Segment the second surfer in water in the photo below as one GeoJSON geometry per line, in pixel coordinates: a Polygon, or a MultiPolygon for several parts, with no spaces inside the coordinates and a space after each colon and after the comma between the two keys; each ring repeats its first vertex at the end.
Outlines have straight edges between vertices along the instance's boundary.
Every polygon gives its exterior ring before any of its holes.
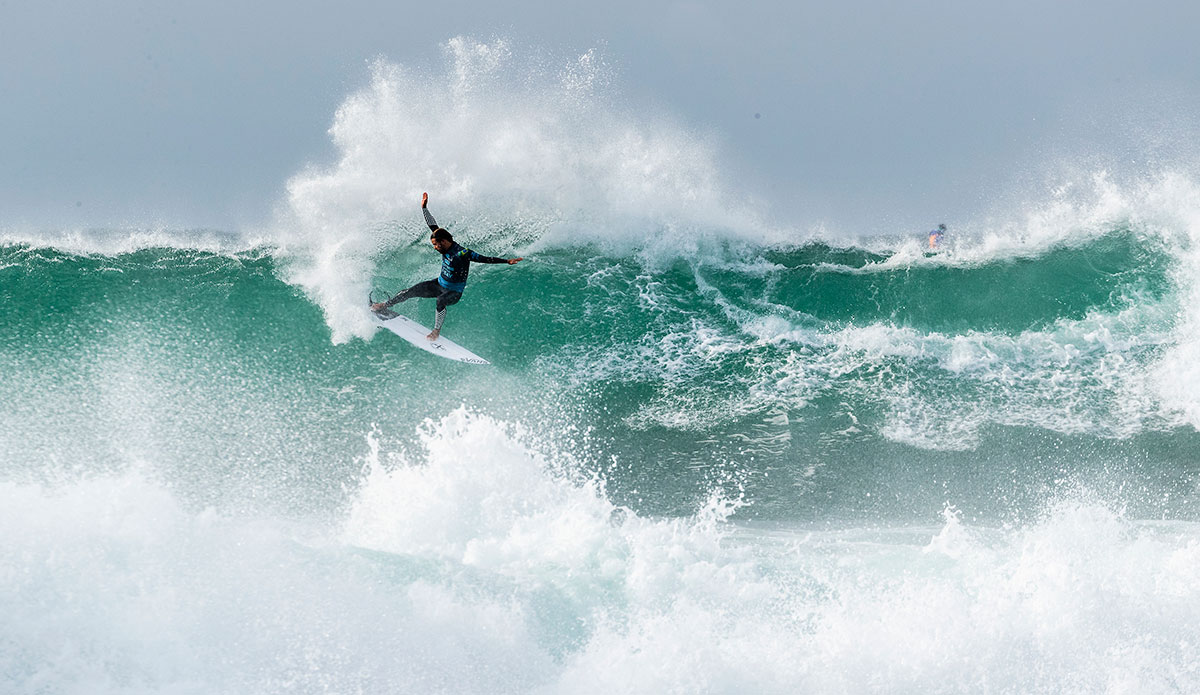
{"type": "Polygon", "coordinates": [[[930,231],[928,238],[928,246],[930,250],[936,250],[940,248],[942,244],[946,230],[946,224],[939,224],[936,228],[930,231]]]}
{"type": "Polygon", "coordinates": [[[383,302],[372,304],[371,310],[378,312],[411,298],[437,298],[436,317],[433,329],[427,337],[430,341],[438,339],[444,320],[446,307],[459,302],[465,288],[471,262],[496,264],[503,263],[512,265],[524,259],[522,257],[509,259],[483,256],[454,242],[451,233],[438,225],[427,209],[428,194],[423,192],[421,208],[426,221],[431,230],[430,241],[435,250],[442,255],[442,268],[438,279],[418,283],[383,302]]]}

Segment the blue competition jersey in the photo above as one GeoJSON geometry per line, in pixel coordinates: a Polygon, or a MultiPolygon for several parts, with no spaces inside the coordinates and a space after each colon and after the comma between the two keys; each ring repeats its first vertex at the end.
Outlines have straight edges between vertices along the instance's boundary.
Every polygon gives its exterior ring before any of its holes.
{"type": "Polygon", "coordinates": [[[443,254],[441,271],[438,281],[441,286],[451,291],[462,292],[465,288],[469,272],[469,266],[472,261],[484,263],[507,263],[506,259],[484,256],[462,246],[455,242],[450,250],[443,254]]]}
{"type": "MultiPolygon", "coordinates": [[[[455,241],[449,251],[443,254],[441,272],[438,278],[438,283],[445,289],[456,292],[464,292],[471,262],[490,263],[507,263],[507,259],[484,256],[462,246],[455,241]]],[[[426,221],[431,230],[436,231],[438,226],[428,209],[423,207],[422,211],[426,221]]]]}

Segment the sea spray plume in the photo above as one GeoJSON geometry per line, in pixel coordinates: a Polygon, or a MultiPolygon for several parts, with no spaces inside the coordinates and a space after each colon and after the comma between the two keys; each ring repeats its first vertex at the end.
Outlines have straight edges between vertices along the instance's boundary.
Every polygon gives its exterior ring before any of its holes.
{"type": "Polygon", "coordinates": [[[416,207],[421,191],[430,191],[448,228],[464,230],[467,243],[485,239],[493,251],[504,252],[514,246],[566,238],[621,245],[696,245],[698,236],[764,235],[753,214],[723,185],[713,143],[662,115],[624,109],[610,86],[609,69],[593,50],[552,69],[517,54],[506,40],[484,43],[457,36],[443,47],[447,64],[441,73],[420,73],[379,58],[371,64],[371,84],[349,97],[337,111],[330,134],[339,155],[332,167],[310,167],[289,180],[287,204],[277,223],[284,254],[290,261],[288,277],[322,307],[336,343],[374,330],[362,306],[381,250],[405,247],[424,232],[416,207]]]}
{"type": "Polygon", "coordinates": [[[437,422],[427,422],[420,435],[424,456],[416,462],[405,456],[391,458],[400,465],[383,465],[375,438],[365,465],[366,476],[345,525],[345,538],[350,543],[389,552],[434,554],[467,564],[496,569],[546,565],[570,567],[585,561],[603,538],[615,507],[602,497],[597,482],[572,483],[567,472],[523,444],[530,434],[522,428],[511,428],[498,421],[459,409],[437,422]]]}

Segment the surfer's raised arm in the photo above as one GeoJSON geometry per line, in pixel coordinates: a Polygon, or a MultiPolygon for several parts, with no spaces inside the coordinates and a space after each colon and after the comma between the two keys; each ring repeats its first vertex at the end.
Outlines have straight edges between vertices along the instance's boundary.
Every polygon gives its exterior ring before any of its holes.
{"type": "Polygon", "coordinates": [[[435,232],[440,228],[432,216],[427,207],[428,198],[428,194],[426,191],[422,196],[421,207],[425,220],[431,231],[435,232]]]}

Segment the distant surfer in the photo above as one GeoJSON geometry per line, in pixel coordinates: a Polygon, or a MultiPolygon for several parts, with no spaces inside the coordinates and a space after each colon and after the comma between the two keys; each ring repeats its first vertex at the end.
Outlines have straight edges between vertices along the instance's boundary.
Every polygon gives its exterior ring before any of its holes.
{"type": "Polygon", "coordinates": [[[946,229],[946,224],[939,224],[936,228],[930,231],[928,239],[929,249],[936,249],[940,247],[942,243],[946,229]]]}
{"type": "Polygon", "coordinates": [[[456,243],[448,231],[437,224],[427,208],[428,194],[423,192],[421,207],[426,222],[431,230],[430,241],[435,250],[442,255],[442,270],[437,279],[417,283],[384,302],[372,304],[371,309],[377,313],[410,298],[437,298],[434,328],[426,337],[431,341],[438,339],[445,317],[445,308],[459,301],[465,288],[471,262],[495,264],[505,263],[511,265],[524,260],[520,257],[508,259],[481,255],[456,243]]]}

